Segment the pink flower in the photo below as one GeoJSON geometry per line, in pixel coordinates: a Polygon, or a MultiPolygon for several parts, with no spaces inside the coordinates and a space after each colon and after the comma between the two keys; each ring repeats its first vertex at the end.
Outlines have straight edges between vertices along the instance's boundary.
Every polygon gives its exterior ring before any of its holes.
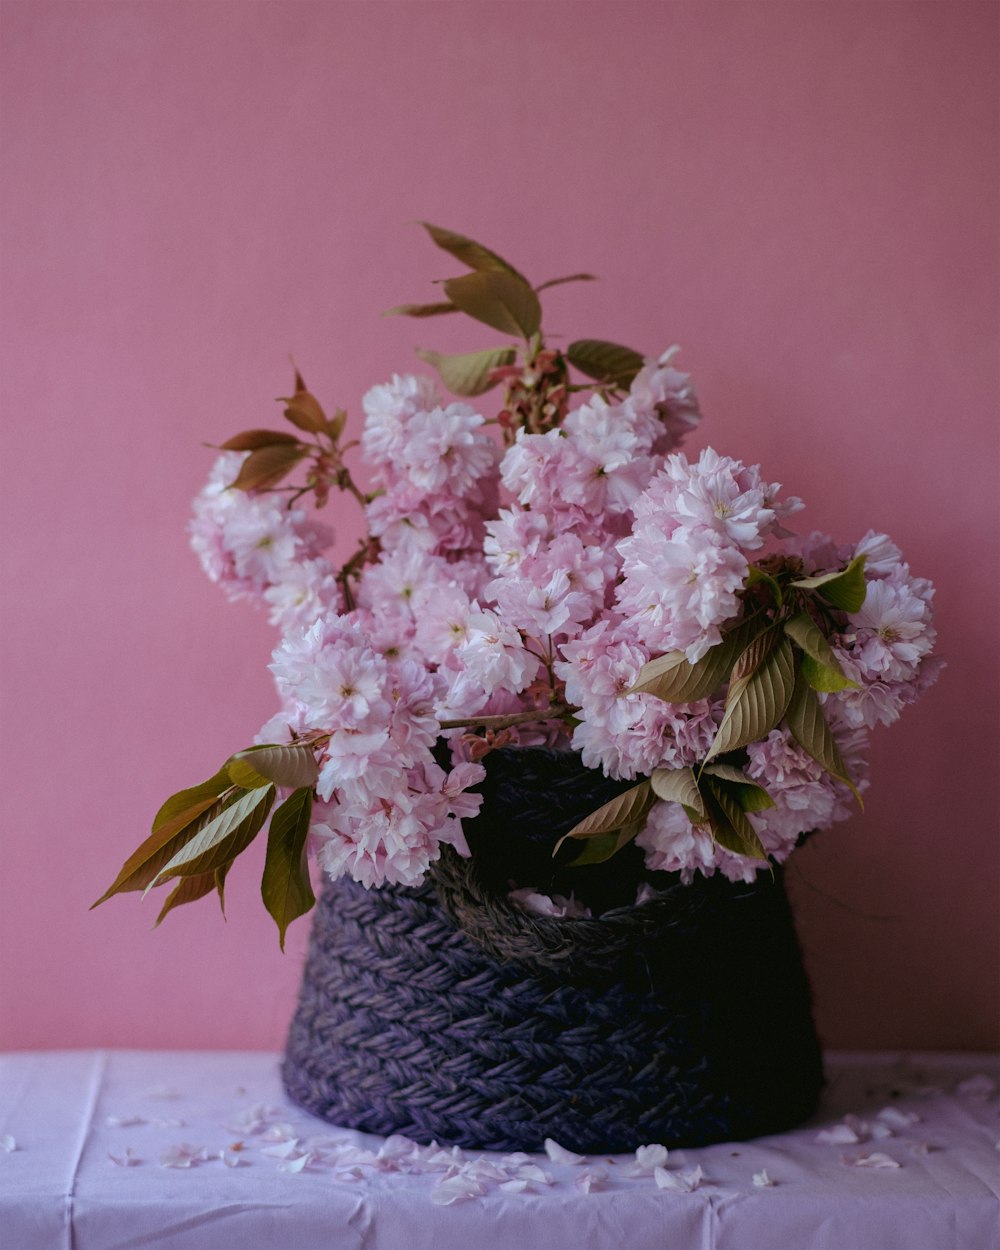
{"type": "Polygon", "coordinates": [[[501,510],[497,519],[487,522],[485,527],[487,532],[483,546],[486,557],[493,572],[499,574],[518,570],[526,559],[543,551],[555,537],[552,518],[544,512],[536,512],[517,507],[501,510]]]}
{"type": "Polygon", "coordinates": [[[220,584],[231,599],[270,600],[276,623],[284,623],[287,617],[305,623],[314,604],[318,611],[337,602],[331,583],[332,567],[320,554],[333,536],[302,509],[289,509],[279,496],[237,490],[231,487],[247,454],[230,451],[217,458],[205,488],[196,496],[190,528],[191,543],[210,579],[220,584]],[[301,611],[292,610],[289,603],[296,600],[301,611]]]}
{"type": "Polygon", "coordinates": [[[684,883],[689,883],[696,872],[713,875],[716,847],[707,828],[693,825],[678,803],[657,802],[651,809],[645,827],[636,838],[636,844],[644,850],[646,866],[652,871],[679,872],[684,883]]]}
{"type": "Polygon", "coordinates": [[[429,493],[442,490],[446,485],[449,496],[463,496],[481,478],[491,470],[497,460],[494,445],[481,431],[484,419],[467,404],[456,402],[429,412],[416,414],[409,423],[402,453],[405,458],[398,467],[419,488],[429,493]]]}
{"type": "Polygon", "coordinates": [[[384,467],[397,463],[404,448],[407,424],[416,414],[436,407],[439,401],[436,387],[432,379],[422,376],[394,375],[391,382],[374,387],[364,396],[363,403],[366,419],[362,443],[365,456],[374,465],[384,467]]]}
{"type": "Polygon", "coordinates": [[[505,452],[500,467],[501,479],[504,486],[523,506],[545,508],[558,496],[566,457],[564,435],[557,429],[543,435],[529,434],[519,429],[514,444],[505,452]]]}
{"type": "Polygon", "coordinates": [[[527,579],[511,576],[496,579],[487,585],[483,594],[488,600],[493,599],[504,619],[518,622],[519,629],[538,640],[556,636],[593,616],[594,604],[591,596],[574,588],[568,571],[561,569],[553,572],[542,587],[527,579]]]}
{"type": "Polygon", "coordinates": [[[480,711],[489,694],[502,691],[518,694],[531,682],[539,668],[539,658],[525,648],[520,632],[493,611],[472,612],[468,620],[468,633],[466,639],[455,651],[455,661],[460,667],[454,676],[447,700],[447,706],[470,715],[480,711]]]}
{"type": "Polygon", "coordinates": [[[658,361],[647,362],[634,379],[623,407],[632,413],[635,420],[653,419],[657,424],[651,445],[653,452],[662,453],[675,449],[700,421],[700,412],[696,396],[689,376],[673,368],[669,363],[678,349],[672,348],[663,354],[658,361]]]}
{"type": "Polygon", "coordinates": [[[482,797],[464,792],[484,778],[482,766],[462,763],[450,775],[430,761],[389,778],[387,786],[370,786],[366,780],[340,787],[337,803],[317,804],[309,834],[318,862],[333,879],[348,874],[368,888],[388,883],[416,886],[440,854],[440,845],[448,843],[462,855],[469,855],[459,818],[475,815],[482,797]]]}
{"type": "Polygon", "coordinates": [[[736,593],[743,588],[749,565],[741,550],[709,529],[676,529],[665,539],[638,525],[632,537],[619,544],[624,575],[617,597],[618,612],[632,617],[635,633],[654,654],[683,649],[692,664],[721,639],[719,626],[737,617],[741,608],[736,593]]]}
{"type": "Polygon", "coordinates": [[[849,618],[851,627],[845,636],[851,658],[864,675],[890,681],[905,680],[913,676],[917,665],[930,651],[935,640],[935,632],[929,626],[930,613],[928,604],[914,593],[903,579],[869,580],[865,602],[861,608],[849,618]]]}

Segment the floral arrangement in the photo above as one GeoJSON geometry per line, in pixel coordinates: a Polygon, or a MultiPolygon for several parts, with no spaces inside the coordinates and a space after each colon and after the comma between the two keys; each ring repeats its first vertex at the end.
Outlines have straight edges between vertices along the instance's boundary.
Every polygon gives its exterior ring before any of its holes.
{"type": "MultiPolygon", "coordinates": [[[[468,856],[462,822],[478,813],[485,755],[501,747],[542,746],[578,752],[584,765],[631,784],[565,835],[579,845],[574,864],[601,864],[634,840],[650,871],[751,881],[763,867],[784,861],[805,834],[844,818],[866,787],[866,740],[874,725],[891,723],[937,676],[929,581],[914,576],[887,535],[871,532],[845,547],[819,532],[797,537],[786,524],[803,505],[750,466],[707,449],[689,459],[679,448],[701,419],[695,393],[672,348],[654,360],[604,340],[580,339],[560,349],[545,342],[537,288],[497,254],[460,235],[426,224],[431,240],[469,271],[442,283],[443,300],[390,311],[418,318],[462,312],[514,342],[465,355],[420,352],[455,398],[447,400],[429,377],[397,376],[366,394],[361,438],[350,437],[344,411],[328,416],[298,373],[283,412],[290,430],[251,429],[227,440],[195,505],[190,537],[206,572],[230,597],[265,604],[281,634],[271,667],[282,705],[251,746],[234,754],[212,778],[169,798],[105,895],[174,883],[160,914],[223,888],[228,868],[270,820],[262,893],[280,932],[313,905],[309,855],[333,878],[348,874],[366,886],[418,884],[446,845],[468,856]],[[334,489],[354,496],[368,523],[364,540],[341,568],[330,557],[331,534],[314,516],[334,489]],[[502,387],[502,404],[491,416],[479,397],[502,387]],[[363,486],[347,463],[354,451],[369,468],[363,486]]],[[[521,880],[515,896],[552,914],[574,914],[567,901],[541,899],[521,880]]]]}

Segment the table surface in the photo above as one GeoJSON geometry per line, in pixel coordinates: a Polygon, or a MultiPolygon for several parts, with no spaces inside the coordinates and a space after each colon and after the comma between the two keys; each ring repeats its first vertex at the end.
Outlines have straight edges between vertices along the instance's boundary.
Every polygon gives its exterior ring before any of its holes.
{"type": "Polygon", "coordinates": [[[0,1055],[0,1244],[7,1250],[256,1250],[811,1250],[996,1250],[1000,1245],[1000,1122],[997,1061],[982,1055],[832,1054],[827,1061],[829,1081],[820,1112],[795,1132],[694,1150],[643,1149],[638,1155],[567,1160],[553,1147],[554,1158],[433,1149],[332,1128],[291,1106],[282,1094],[276,1056],[261,1053],[92,1051],[0,1055]]]}

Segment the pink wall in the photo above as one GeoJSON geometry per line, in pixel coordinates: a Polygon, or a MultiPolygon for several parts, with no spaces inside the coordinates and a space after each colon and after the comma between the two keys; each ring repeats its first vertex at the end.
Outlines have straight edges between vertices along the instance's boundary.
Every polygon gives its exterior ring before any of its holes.
{"type": "Polygon", "coordinates": [[[612,337],[652,352],[681,341],[707,416],[697,442],[755,461],[811,505],[804,522],[852,538],[871,525],[889,530],[921,573],[936,579],[946,677],[896,728],[877,734],[868,810],[803,850],[791,875],[824,1038],[836,1046],[986,1047],[996,1041],[996,524],[997,132],[994,3],[299,3],[295,2],[4,2],[3,307],[3,900],[0,910],[4,1046],[279,1046],[293,1003],[306,926],[294,926],[282,957],[249,863],[231,874],[228,924],[206,902],[149,931],[156,904],[129,896],[86,912],[167,793],[209,773],[270,714],[269,627],[248,609],[227,606],[188,553],[183,526],[211,456],[199,444],[278,417],[270,397],[287,392],[290,350],[322,399],[354,409],[367,386],[411,365],[414,344],[459,348],[460,327],[379,320],[378,312],[452,272],[408,220],[424,217],[484,239],[538,278],[589,267],[603,283],[552,291],[547,324],[575,335],[612,337]]]}

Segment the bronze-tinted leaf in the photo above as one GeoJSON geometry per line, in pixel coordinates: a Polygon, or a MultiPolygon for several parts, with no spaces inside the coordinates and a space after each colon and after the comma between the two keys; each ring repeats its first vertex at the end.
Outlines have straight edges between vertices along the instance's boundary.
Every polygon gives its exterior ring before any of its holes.
{"type": "Polygon", "coordinates": [[[655,799],[648,779],[620,794],[587,816],[565,835],[556,848],[567,838],[588,838],[604,833],[617,831],[644,818],[655,799]]]}
{"type": "Polygon", "coordinates": [[[296,442],[292,444],[271,445],[252,451],[243,464],[237,477],[230,487],[247,491],[257,489],[266,489],[279,483],[309,452],[308,448],[296,442]]]}
{"type": "Polygon", "coordinates": [[[225,880],[232,862],[233,861],[229,861],[215,869],[214,876],[215,884],[223,917],[225,917],[225,880]]]}
{"type": "Polygon", "coordinates": [[[278,445],[299,445],[298,437],[282,431],[254,429],[237,434],[219,446],[222,450],[253,451],[263,447],[278,445]]]}
{"type": "Polygon", "coordinates": [[[263,825],[273,802],[275,792],[273,787],[246,791],[212,820],[203,826],[192,839],[188,840],[164,866],[146,888],[147,891],[172,877],[196,875],[210,871],[233,859],[248,846],[263,825]]]}
{"type": "Polygon", "coordinates": [[[414,303],[399,305],[384,311],[381,315],[385,317],[392,316],[407,316],[413,318],[428,318],[433,316],[442,315],[459,311],[456,305],[447,301],[443,302],[418,304],[414,303]]]}
{"type": "Polygon", "coordinates": [[[246,765],[259,779],[252,788],[269,783],[288,788],[313,787],[319,773],[313,749],[309,746],[277,744],[257,746],[240,752],[235,755],[229,765],[232,777],[234,764],[246,765]]]}
{"type": "Polygon", "coordinates": [[[322,407],[314,396],[306,390],[297,390],[293,397],[283,397],[281,401],[286,404],[283,416],[297,428],[312,433],[324,432],[329,425],[322,407]]]}
{"type": "Polygon", "coordinates": [[[751,639],[741,651],[732,669],[731,679],[735,682],[748,677],[760,668],[777,643],[779,636],[775,628],[771,627],[763,630],[751,639]]]}
{"type": "Polygon", "coordinates": [[[420,223],[437,246],[453,256],[469,268],[476,271],[501,271],[521,276],[515,268],[496,253],[464,235],[421,221],[420,223]]]}
{"type": "Polygon", "coordinates": [[[345,409],[337,409],[332,417],[327,420],[327,433],[334,443],[338,442],[346,426],[348,414],[345,409]]]}
{"type": "Polygon", "coordinates": [[[640,671],[632,692],[645,692],[672,703],[693,702],[708,697],[728,681],[734,664],[752,636],[755,625],[748,622],[739,626],[708,651],[694,664],[689,663],[682,652],[673,652],[648,662],[640,671]]]}
{"type": "Polygon", "coordinates": [[[305,851],[311,815],[312,788],[300,788],[276,809],[270,823],[265,864],[261,888],[264,904],[278,926],[280,947],[284,949],[285,933],[290,922],[307,912],[316,902],[311,885],[305,851]]]}
{"type": "Polygon", "coordinates": [[[231,785],[220,797],[211,796],[184,807],[171,816],[160,819],[168,805],[166,803],[158,816],[160,822],[153,832],[126,861],[112,885],[91,907],[96,907],[115,894],[146,889],[172,857],[237,799],[239,791],[231,785]]]}
{"type": "Polygon", "coordinates": [[[793,695],[787,711],[786,719],[789,732],[802,748],[830,775],[845,783],[853,792],[859,804],[863,808],[861,796],[847,770],[816,694],[810,686],[805,676],[800,672],[796,678],[793,695]]]}
{"type": "Polygon", "coordinates": [[[764,739],[782,720],[791,699],[795,681],[794,651],[788,638],[781,638],[756,670],[748,676],[731,683],[721,724],[707,755],[706,760],[764,739]]]}
{"type": "Polygon", "coordinates": [[[661,768],[653,771],[650,778],[652,788],[657,797],[663,800],[678,802],[701,818],[706,815],[702,796],[692,769],[688,768],[669,769],[661,768]]]}
{"type": "Polygon", "coordinates": [[[512,364],[516,356],[514,348],[496,348],[456,355],[445,355],[431,350],[418,350],[416,354],[436,369],[445,385],[452,393],[466,397],[473,397],[486,392],[495,384],[489,377],[493,369],[512,364]]]}
{"type": "Polygon", "coordinates": [[[866,599],[867,587],[864,571],[867,556],[861,555],[852,560],[845,570],[795,580],[792,585],[802,589],[815,589],[832,605],[848,613],[857,613],[866,599]]]}
{"type": "Polygon", "coordinates": [[[225,865],[220,869],[193,876],[182,878],[168,896],[154,924],[154,929],[162,922],[168,913],[177,907],[197,900],[217,889],[221,903],[223,898],[225,877],[229,865],[225,865]]]}
{"type": "Polygon", "coordinates": [[[527,340],[539,330],[541,322],[541,308],[537,295],[524,279],[513,273],[495,270],[475,272],[444,282],[443,289],[450,300],[469,316],[506,334],[527,340]]]}
{"type": "Polygon", "coordinates": [[[603,340],[586,339],[571,342],[565,353],[570,363],[587,376],[607,385],[626,389],[646,362],[641,354],[627,347],[603,340]]]}
{"type": "Polygon", "coordinates": [[[574,282],[587,281],[595,281],[598,279],[594,275],[587,273],[577,273],[548,280],[536,286],[535,289],[536,293],[556,286],[574,282]]]}

